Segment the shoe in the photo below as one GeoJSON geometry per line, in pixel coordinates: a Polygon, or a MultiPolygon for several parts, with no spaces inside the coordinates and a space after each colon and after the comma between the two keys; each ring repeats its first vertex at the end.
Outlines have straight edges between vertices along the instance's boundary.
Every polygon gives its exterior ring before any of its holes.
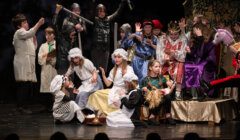
{"type": "Polygon", "coordinates": [[[203,96],[199,96],[197,99],[197,101],[202,102],[204,102],[206,98],[206,95],[201,95],[203,96]]]}
{"type": "Polygon", "coordinates": [[[18,111],[21,113],[28,114],[32,114],[32,111],[26,108],[20,107],[19,106],[18,111]]]}
{"type": "Polygon", "coordinates": [[[54,123],[57,125],[63,124],[64,123],[59,120],[55,120],[54,123]]]}
{"type": "Polygon", "coordinates": [[[209,83],[203,79],[199,79],[201,80],[199,81],[201,86],[202,87],[206,90],[209,91],[211,87],[210,83],[209,83]]]}
{"type": "Polygon", "coordinates": [[[146,128],[148,126],[146,122],[145,121],[135,120],[133,118],[132,123],[133,123],[135,127],[145,127],[146,128]]]}
{"type": "Polygon", "coordinates": [[[147,123],[149,125],[155,126],[159,126],[161,124],[159,122],[154,119],[149,119],[147,123]]]}
{"type": "Polygon", "coordinates": [[[94,114],[94,111],[90,110],[92,109],[85,108],[81,110],[83,111],[82,112],[87,115],[92,114],[94,114]]]}
{"type": "Polygon", "coordinates": [[[176,102],[177,101],[181,101],[182,99],[180,96],[179,97],[175,97],[176,102]]]}
{"type": "Polygon", "coordinates": [[[170,118],[167,118],[166,121],[167,124],[172,125],[176,125],[176,121],[175,123],[174,119],[170,118]]]}

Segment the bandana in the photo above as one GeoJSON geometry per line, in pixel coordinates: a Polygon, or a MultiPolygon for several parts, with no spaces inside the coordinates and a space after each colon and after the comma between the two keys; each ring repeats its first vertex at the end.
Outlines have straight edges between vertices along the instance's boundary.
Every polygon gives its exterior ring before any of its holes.
{"type": "Polygon", "coordinates": [[[67,79],[67,77],[62,75],[56,75],[51,82],[50,87],[50,91],[54,93],[55,92],[60,90],[62,86],[63,82],[64,84],[67,79]]]}
{"type": "Polygon", "coordinates": [[[82,51],[78,48],[74,48],[69,51],[68,60],[71,61],[71,58],[78,57],[83,58],[82,53],[82,51]]]}
{"type": "Polygon", "coordinates": [[[127,60],[127,55],[128,55],[126,51],[124,49],[120,48],[119,48],[115,50],[112,55],[112,59],[114,60],[114,56],[119,55],[125,60],[127,60]]]}

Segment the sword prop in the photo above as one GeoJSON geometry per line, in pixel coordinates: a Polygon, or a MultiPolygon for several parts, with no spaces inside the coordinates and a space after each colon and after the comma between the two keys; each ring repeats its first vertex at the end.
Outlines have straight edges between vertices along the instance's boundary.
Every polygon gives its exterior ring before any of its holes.
{"type": "Polygon", "coordinates": [[[116,21],[114,24],[114,50],[116,50],[118,46],[116,45],[118,45],[117,42],[117,37],[118,23],[116,21]]]}
{"type": "MultiPolygon", "coordinates": [[[[83,51],[82,49],[81,36],[80,32],[78,30],[78,41],[79,49],[83,51]]],[[[80,19],[79,18],[79,20],[80,20],[80,19]]]]}
{"type": "Polygon", "coordinates": [[[57,7],[61,7],[61,9],[79,18],[80,18],[84,21],[92,25],[93,25],[93,22],[75,13],[62,6],[63,5],[56,4],[57,7]]]}

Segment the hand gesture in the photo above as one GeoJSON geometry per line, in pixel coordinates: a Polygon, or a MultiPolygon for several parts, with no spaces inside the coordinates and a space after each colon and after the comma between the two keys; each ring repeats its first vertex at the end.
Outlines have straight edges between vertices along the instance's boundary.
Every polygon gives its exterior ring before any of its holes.
{"type": "Polygon", "coordinates": [[[185,50],[187,53],[190,53],[191,51],[190,47],[188,45],[185,50]]]}
{"type": "Polygon", "coordinates": [[[166,48],[165,47],[164,52],[165,54],[170,55],[170,51],[171,53],[170,49],[166,48]]]}
{"type": "Polygon", "coordinates": [[[40,18],[38,22],[38,23],[40,26],[44,24],[45,23],[45,19],[44,18],[40,18]]]}
{"type": "Polygon", "coordinates": [[[93,76],[91,80],[91,83],[96,83],[97,81],[97,76],[93,76]]]}
{"type": "Polygon", "coordinates": [[[83,30],[83,29],[82,25],[78,23],[78,24],[75,25],[75,29],[78,31],[82,32],[83,30]]]}
{"type": "Polygon", "coordinates": [[[42,55],[42,59],[43,58],[47,57],[48,53],[46,53],[42,55]]]}
{"type": "Polygon", "coordinates": [[[99,67],[100,70],[102,74],[102,76],[105,76],[105,70],[101,67],[99,67]]]}
{"type": "Polygon", "coordinates": [[[137,32],[141,32],[142,31],[141,24],[140,22],[136,22],[135,25],[135,31],[137,32]]]}
{"type": "Polygon", "coordinates": [[[55,13],[58,14],[62,8],[62,5],[56,4],[56,8],[55,13]]]}
{"type": "Polygon", "coordinates": [[[121,90],[120,89],[118,93],[120,97],[122,97],[126,95],[126,90],[122,89],[121,90]]]}
{"type": "Polygon", "coordinates": [[[193,30],[194,34],[199,37],[200,36],[202,36],[202,32],[201,29],[194,27],[193,30]]]}
{"type": "Polygon", "coordinates": [[[147,87],[143,87],[142,90],[142,91],[147,92],[148,91],[147,87]]]}
{"type": "Polygon", "coordinates": [[[152,46],[152,40],[150,39],[146,39],[146,44],[150,46],[152,46]]]}
{"type": "Polygon", "coordinates": [[[74,94],[78,94],[79,92],[79,90],[75,88],[73,88],[73,92],[74,94]]]}

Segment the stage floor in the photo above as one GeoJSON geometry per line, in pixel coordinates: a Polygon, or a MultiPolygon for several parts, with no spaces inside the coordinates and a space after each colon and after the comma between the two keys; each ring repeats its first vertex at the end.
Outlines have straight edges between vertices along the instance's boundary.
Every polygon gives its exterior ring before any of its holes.
{"type": "MultiPolygon", "coordinates": [[[[12,133],[17,133],[20,137],[21,140],[48,140],[49,138],[54,132],[59,131],[63,132],[69,139],[79,139],[88,140],[93,139],[95,134],[101,132],[105,132],[113,140],[118,140],[125,139],[123,140],[145,139],[147,134],[151,132],[156,132],[160,134],[162,138],[167,140],[174,139],[182,139],[184,135],[189,132],[196,132],[202,137],[209,139],[234,139],[236,130],[235,127],[238,122],[234,121],[229,121],[218,125],[210,126],[207,122],[198,123],[194,123],[178,122],[176,126],[171,126],[164,124],[159,125],[161,126],[149,126],[145,128],[144,127],[128,128],[114,128],[106,126],[89,126],[77,124],[76,123],[68,124],[55,125],[53,121],[52,114],[45,112],[37,112],[33,114],[29,115],[24,115],[17,112],[14,104],[0,104],[1,111],[0,116],[0,139],[3,139],[7,134],[12,133]]],[[[39,106],[40,105],[31,106],[33,110],[38,110],[39,106]]]]}

